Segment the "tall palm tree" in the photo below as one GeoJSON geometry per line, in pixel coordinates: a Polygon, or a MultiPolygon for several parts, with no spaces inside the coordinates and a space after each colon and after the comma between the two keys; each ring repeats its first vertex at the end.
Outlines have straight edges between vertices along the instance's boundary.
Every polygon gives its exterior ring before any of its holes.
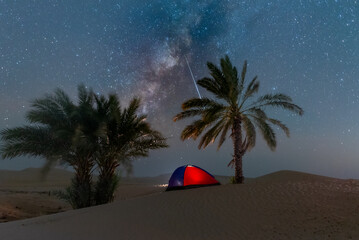
{"type": "Polygon", "coordinates": [[[289,138],[289,130],[281,121],[268,117],[264,110],[268,107],[279,107],[302,116],[303,110],[298,105],[294,104],[289,96],[280,93],[276,94],[266,94],[253,101],[252,99],[259,88],[259,83],[256,75],[249,83],[245,89],[245,79],[247,67],[247,63],[245,60],[242,71],[241,76],[238,76],[237,68],[233,66],[228,56],[220,60],[220,68],[209,61],[207,64],[211,77],[206,77],[197,81],[198,85],[204,88],[214,95],[216,99],[206,98],[193,98],[186,101],[182,104],[183,111],[174,117],[174,121],[195,116],[200,116],[200,118],[189,125],[182,131],[181,138],[183,140],[191,138],[195,140],[202,134],[204,130],[209,130],[202,137],[199,144],[199,149],[207,147],[211,143],[220,135],[217,150],[221,147],[227,136],[228,131],[231,131],[230,137],[232,138],[234,151],[233,158],[228,165],[235,167],[234,183],[242,183],[244,179],[242,168],[242,158],[244,154],[255,146],[256,140],[256,127],[259,129],[270,149],[274,151],[276,147],[276,136],[271,125],[275,125],[282,129],[289,138]]]}
{"type": "Polygon", "coordinates": [[[113,201],[114,196],[114,192],[117,186],[118,180],[116,176],[116,169],[121,165],[131,169],[132,165],[132,160],[138,157],[147,157],[150,149],[157,149],[167,147],[166,140],[161,133],[152,129],[150,125],[146,120],[147,116],[138,114],[138,110],[140,105],[140,100],[136,98],[132,100],[127,108],[122,108],[116,95],[109,95],[108,100],[104,96],[96,97],[96,105],[98,116],[102,117],[106,134],[104,138],[100,138],[98,151],[96,161],[99,171],[99,176],[96,188],[95,200],[96,204],[101,204],[113,201]]]}
{"type": "Polygon", "coordinates": [[[93,114],[92,108],[94,101],[93,92],[89,91],[81,84],[78,88],[78,105],[73,104],[68,95],[60,89],[56,90],[53,95],[47,95],[42,98],[34,100],[32,104],[32,109],[26,114],[26,118],[31,124],[27,126],[13,128],[1,131],[1,138],[4,143],[1,148],[2,158],[12,158],[23,155],[32,156],[39,156],[46,159],[46,163],[44,169],[46,172],[52,166],[58,163],[72,166],[75,170],[75,176],[69,189],[69,193],[68,200],[74,208],[80,208],[92,205],[92,173],[95,162],[94,163],[93,155],[98,134],[99,125],[93,114]]]}

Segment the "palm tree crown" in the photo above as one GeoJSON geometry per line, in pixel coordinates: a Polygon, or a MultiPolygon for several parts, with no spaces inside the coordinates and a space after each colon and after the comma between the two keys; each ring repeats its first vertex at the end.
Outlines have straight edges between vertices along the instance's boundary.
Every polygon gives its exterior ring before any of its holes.
{"type": "Polygon", "coordinates": [[[73,180],[71,188],[68,189],[70,194],[68,199],[74,208],[80,208],[92,205],[92,172],[95,166],[94,155],[96,149],[96,140],[99,136],[99,123],[96,119],[91,108],[94,102],[93,92],[86,89],[84,85],[78,86],[78,103],[76,106],[64,91],[58,89],[51,95],[45,95],[45,97],[34,100],[31,109],[26,115],[27,120],[31,123],[31,125],[2,130],[0,134],[3,141],[1,151],[3,158],[11,158],[22,155],[43,157],[46,161],[43,171],[44,175],[54,165],[58,163],[72,166],[75,171],[75,176],[73,180]]]}
{"type": "Polygon", "coordinates": [[[303,115],[303,110],[293,102],[289,96],[280,93],[263,95],[255,100],[252,100],[255,94],[259,89],[259,83],[256,76],[246,86],[245,79],[247,68],[247,61],[244,62],[243,68],[240,77],[235,66],[233,66],[228,56],[220,60],[220,68],[209,61],[207,64],[211,77],[206,77],[197,81],[198,85],[204,88],[214,95],[216,99],[210,98],[193,98],[186,101],[182,104],[183,111],[178,114],[174,117],[174,121],[195,116],[200,116],[200,118],[189,125],[182,131],[181,138],[183,140],[191,138],[195,140],[206,130],[199,143],[199,149],[204,148],[215,141],[219,135],[218,149],[221,147],[225,140],[229,130],[231,130],[231,135],[234,145],[235,152],[234,157],[230,164],[236,163],[236,158],[241,158],[245,152],[253,148],[256,142],[256,127],[259,129],[270,149],[274,151],[276,147],[276,136],[272,127],[274,125],[280,127],[289,137],[289,130],[281,121],[268,117],[265,111],[267,107],[280,107],[300,115],[303,115]],[[242,138],[242,130],[245,134],[244,141],[242,138]]]}
{"type": "Polygon", "coordinates": [[[75,170],[75,175],[71,187],[67,189],[67,193],[61,195],[69,201],[74,208],[86,207],[95,204],[102,204],[113,200],[118,181],[115,171],[121,165],[128,169],[132,168],[132,160],[141,156],[148,156],[149,150],[167,147],[166,140],[160,132],[153,130],[147,121],[145,115],[137,114],[140,104],[140,99],[134,98],[127,108],[122,108],[116,94],[110,94],[108,98],[104,96],[96,96],[92,90],[88,90],[81,84],[78,88],[78,104],[74,104],[65,92],[59,89],[53,94],[35,100],[26,116],[31,125],[2,130],[0,134],[3,141],[0,151],[4,158],[11,158],[22,155],[43,157],[47,160],[44,169],[44,174],[58,162],[72,166],[75,170]],[[98,180],[93,190],[92,174],[97,169],[99,173],[98,180]]]}
{"type": "Polygon", "coordinates": [[[100,153],[105,153],[110,156],[106,157],[102,154],[98,157],[100,160],[108,161],[108,159],[114,159],[116,166],[122,164],[130,167],[131,160],[138,157],[148,157],[149,150],[167,147],[166,138],[159,132],[151,128],[150,124],[146,121],[147,117],[146,115],[142,115],[137,113],[140,106],[140,99],[136,98],[132,99],[128,107],[126,108],[122,108],[116,95],[109,95],[108,99],[102,97],[96,97],[97,112],[104,124],[105,132],[105,138],[102,138],[99,145],[100,149],[100,153]]]}
{"type": "Polygon", "coordinates": [[[90,109],[93,102],[92,93],[86,90],[84,86],[80,85],[78,89],[79,99],[78,105],[73,104],[68,95],[58,88],[53,95],[48,95],[39,99],[35,99],[32,103],[32,109],[26,115],[27,120],[31,123],[31,125],[9,129],[5,129],[1,131],[1,137],[4,141],[1,150],[3,158],[12,158],[20,155],[37,156],[44,156],[50,166],[58,161],[71,165],[75,158],[83,154],[91,151],[93,143],[90,139],[95,137],[95,131],[98,127],[96,122],[89,117],[91,113],[90,109]]]}

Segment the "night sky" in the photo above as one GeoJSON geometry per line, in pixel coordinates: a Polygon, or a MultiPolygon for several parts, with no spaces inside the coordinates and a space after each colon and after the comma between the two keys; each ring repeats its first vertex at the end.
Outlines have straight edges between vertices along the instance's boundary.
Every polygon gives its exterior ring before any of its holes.
{"type": "MultiPolygon", "coordinates": [[[[218,153],[215,144],[204,150],[197,150],[198,141],[179,141],[180,132],[188,121],[172,123],[172,117],[181,110],[180,106],[183,101],[197,95],[185,58],[187,57],[196,79],[208,76],[206,61],[217,63],[226,53],[240,70],[245,59],[249,61],[247,81],[257,75],[261,84],[260,93],[286,93],[306,111],[302,118],[280,110],[268,109],[268,115],[281,119],[291,130],[291,137],[287,139],[284,133],[277,131],[278,146],[276,152],[271,152],[260,136],[255,148],[244,157],[244,176],[253,177],[279,170],[287,169],[345,178],[359,178],[359,57],[359,2],[352,0],[302,1],[270,1],[266,0],[250,1],[189,1],[145,0],[91,1],[17,1],[9,0],[0,2],[0,129],[26,124],[24,116],[29,107],[29,102],[60,87],[75,99],[77,85],[82,82],[99,94],[116,92],[124,105],[134,96],[140,96],[143,101],[142,112],[148,114],[149,121],[169,139],[170,148],[152,152],[149,158],[137,160],[134,164],[134,176],[151,176],[171,172],[178,166],[190,163],[200,166],[214,174],[233,175],[233,169],[227,168],[227,163],[231,160],[232,148],[230,138],[218,153]]],[[[0,169],[21,169],[29,167],[40,167],[44,160],[24,158],[0,161],[0,169]]],[[[201,95],[210,96],[204,90],[200,88],[201,95]]]]}

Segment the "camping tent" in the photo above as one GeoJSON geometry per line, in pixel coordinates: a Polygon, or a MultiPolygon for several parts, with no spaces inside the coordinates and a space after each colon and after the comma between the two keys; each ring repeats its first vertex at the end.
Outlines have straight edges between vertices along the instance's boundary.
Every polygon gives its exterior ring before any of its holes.
{"type": "Polygon", "coordinates": [[[196,166],[192,165],[185,165],[176,169],[173,173],[169,181],[168,187],[166,191],[173,190],[191,188],[195,187],[199,187],[213,185],[219,185],[220,183],[215,179],[213,175],[212,175],[206,171],[196,166]]]}

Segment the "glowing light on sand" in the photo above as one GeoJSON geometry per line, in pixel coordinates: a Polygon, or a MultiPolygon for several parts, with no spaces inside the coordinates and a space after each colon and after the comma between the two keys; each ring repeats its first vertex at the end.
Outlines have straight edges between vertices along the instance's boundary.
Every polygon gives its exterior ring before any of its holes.
{"type": "Polygon", "coordinates": [[[168,184],[156,184],[158,185],[153,185],[156,187],[168,187],[168,184]]]}

